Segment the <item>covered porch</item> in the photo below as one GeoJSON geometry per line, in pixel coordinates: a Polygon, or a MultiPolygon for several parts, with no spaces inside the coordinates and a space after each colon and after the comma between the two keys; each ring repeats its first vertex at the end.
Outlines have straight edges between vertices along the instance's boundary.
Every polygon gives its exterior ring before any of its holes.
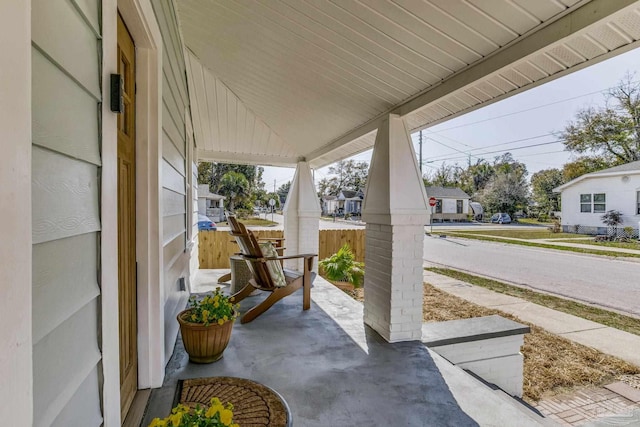
{"type": "Polygon", "coordinates": [[[52,2],[27,0],[0,5],[0,44],[4,53],[0,83],[0,158],[0,199],[6,201],[0,216],[0,290],[0,318],[7,327],[0,334],[0,414],[19,414],[24,426],[120,426],[137,391],[155,389],[149,415],[166,415],[177,379],[200,376],[227,375],[250,377],[277,389],[290,403],[297,425],[524,425],[529,416],[425,349],[421,343],[423,226],[429,221],[424,189],[409,133],[421,130],[639,46],[640,0],[369,1],[281,0],[276,1],[114,0],[52,2]],[[317,252],[319,206],[311,173],[316,169],[372,148],[374,152],[362,210],[367,226],[365,305],[352,301],[318,278],[312,293],[312,309],[303,313],[297,293],[280,302],[253,324],[238,325],[224,360],[208,367],[188,365],[180,350],[170,359],[178,328],[174,317],[188,296],[188,282],[196,276],[197,160],[292,167],[297,169],[285,210],[285,235],[288,253],[317,252]],[[137,68],[128,67],[128,120],[124,116],[118,27],[126,39],[137,68]],[[120,177],[119,132],[137,139],[127,151],[137,162],[125,179],[120,177]],[[137,239],[122,244],[118,232],[137,239]],[[122,203],[119,191],[126,187],[128,198],[122,203]]]}
{"type": "MultiPolygon", "coordinates": [[[[147,426],[153,417],[165,417],[173,406],[179,380],[204,377],[227,376],[251,379],[275,389],[288,403],[295,426],[367,426],[390,425],[435,426],[513,425],[524,426],[550,425],[548,421],[500,391],[493,390],[475,378],[428,349],[419,341],[390,344],[363,322],[363,305],[318,276],[312,290],[312,308],[306,312],[301,309],[302,297],[301,291],[282,300],[253,322],[243,325],[236,321],[230,343],[221,360],[208,366],[189,363],[180,339],[167,368],[167,374],[162,388],[153,390],[143,425],[147,426]]],[[[217,278],[223,270],[199,270],[194,289],[200,293],[217,285],[217,278]]],[[[255,304],[261,296],[243,301],[241,311],[255,304]]]]}

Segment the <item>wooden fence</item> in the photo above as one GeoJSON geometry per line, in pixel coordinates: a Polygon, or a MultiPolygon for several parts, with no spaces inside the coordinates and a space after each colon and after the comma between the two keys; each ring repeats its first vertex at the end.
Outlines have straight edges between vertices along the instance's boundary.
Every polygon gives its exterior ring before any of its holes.
{"type": "MultiPolygon", "coordinates": [[[[230,268],[229,257],[239,251],[239,249],[233,237],[226,231],[205,231],[199,233],[199,260],[201,269],[217,269],[230,268]]],[[[365,230],[361,229],[356,229],[352,230],[320,230],[319,243],[319,259],[325,258],[336,252],[344,243],[348,243],[353,251],[357,261],[364,261],[365,247],[365,230]]],[[[279,238],[283,237],[283,230],[252,230],[258,238],[279,238]]],[[[283,246],[287,246],[285,241],[283,246]]]]}
{"type": "Polygon", "coordinates": [[[356,261],[364,262],[365,252],[365,229],[350,229],[348,230],[320,230],[319,243],[319,259],[323,259],[332,255],[338,251],[347,242],[354,253],[356,261]]]}

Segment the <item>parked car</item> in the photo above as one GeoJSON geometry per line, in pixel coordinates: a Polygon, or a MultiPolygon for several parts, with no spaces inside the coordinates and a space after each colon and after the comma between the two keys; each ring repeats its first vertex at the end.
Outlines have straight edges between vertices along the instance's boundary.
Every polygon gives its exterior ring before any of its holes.
{"type": "Polygon", "coordinates": [[[506,224],[511,223],[512,221],[511,217],[506,213],[496,213],[490,219],[491,223],[506,224]]]}
{"type": "Polygon", "coordinates": [[[217,225],[206,216],[199,213],[198,218],[198,230],[202,231],[203,230],[213,230],[213,231],[217,230],[217,225]]]}

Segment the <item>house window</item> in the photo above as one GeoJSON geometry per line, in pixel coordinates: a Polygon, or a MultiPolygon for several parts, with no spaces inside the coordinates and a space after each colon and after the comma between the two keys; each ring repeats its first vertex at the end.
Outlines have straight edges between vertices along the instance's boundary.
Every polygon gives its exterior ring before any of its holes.
{"type": "Polygon", "coordinates": [[[591,211],[591,203],[592,197],[591,199],[591,194],[581,194],[580,197],[580,212],[585,213],[590,213],[591,211]]]}
{"type": "Polygon", "coordinates": [[[596,213],[604,213],[606,210],[606,197],[604,193],[595,193],[597,194],[593,194],[593,201],[594,199],[593,208],[593,212],[596,213]]]}
{"type": "Polygon", "coordinates": [[[593,194],[580,194],[580,211],[583,213],[604,213],[606,210],[606,193],[595,193],[593,194]]]}
{"type": "Polygon", "coordinates": [[[435,214],[436,213],[442,213],[442,201],[441,199],[437,199],[436,204],[435,214]]]}
{"type": "Polygon", "coordinates": [[[462,214],[463,212],[463,200],[457,200],[456,203],[456,213],[458,214],[462,214]]]}

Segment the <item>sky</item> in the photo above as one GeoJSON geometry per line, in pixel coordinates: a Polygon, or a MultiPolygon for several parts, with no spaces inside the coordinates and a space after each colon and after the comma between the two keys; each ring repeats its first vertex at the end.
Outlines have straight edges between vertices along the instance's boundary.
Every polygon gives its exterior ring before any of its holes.
{"type": "MultiPolygon", "coordinates": [[[[492,161],[494,157],[510,151],[515,160],[525,163],[530,176],[534,173],[543,169],[558,168],[571,159],[570,153],[566,152],[556,133],[564,129],[581,108],[603,106],[607,89],[614,87],[628,72],[635,73],[640,67],[640,48],[638,48],[498,102],[424,130],[422,149],[422,168],[424,173],[438,168],[443,164],[466,166],[469,158],[474,163],[479,157],[492,161]]],[[[265,167],[263,177],[267,190],[272,190],[274,183],[276,188],[292,179],[295,170],[291,168],[265,167]]],[[[350,158],[359,161],[370,161],[371,149],[350,158]]],[[[330,175],[327,167],[315,171],[315,182],[330,175]]],[[[413,133],[412,137],[416,156],[419,152],[419,133],[413,133]]],[[[640,80],[640,71],[635,77],[640,80]]]]}

